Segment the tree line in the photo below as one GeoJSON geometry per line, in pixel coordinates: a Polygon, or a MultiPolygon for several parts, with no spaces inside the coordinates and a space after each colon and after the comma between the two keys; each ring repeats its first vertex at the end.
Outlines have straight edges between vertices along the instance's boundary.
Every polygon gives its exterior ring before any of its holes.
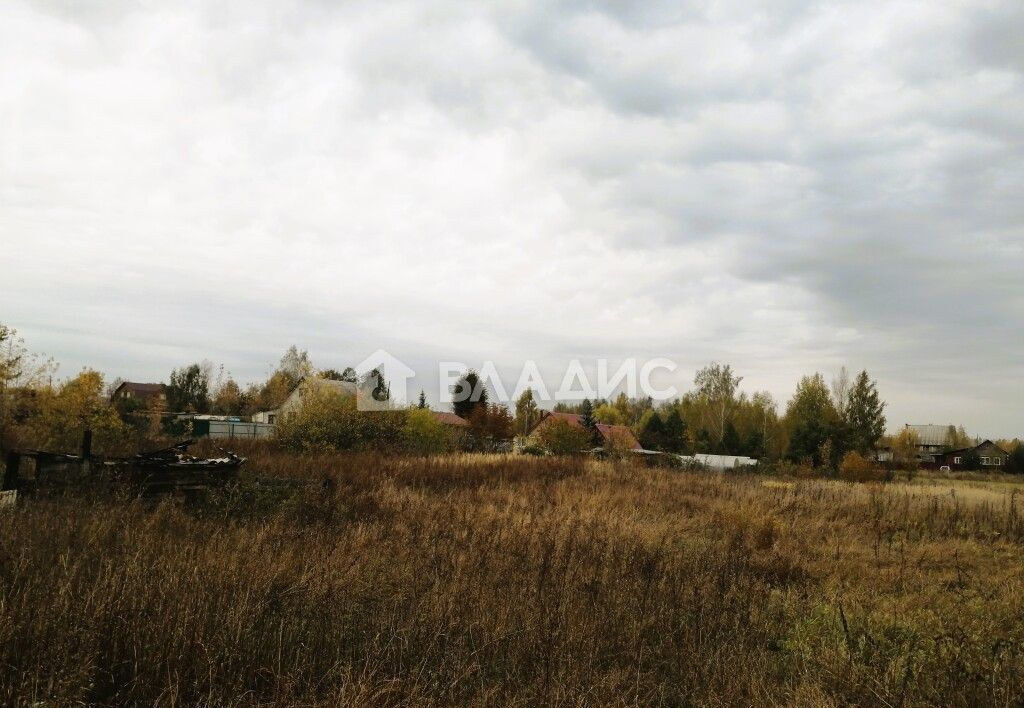
{"type": "MultiPolygon", "coordinates": [[[[743,455],[766,460],[786,460],[815,467],[838,468],[850,452],[866,457],[884,440],[897,457],[910,458],[917,450],[909,430],[885,439],[885,403],[867,370],[852,375],[843,368],[828,382],[820,372],[802,377],[783,410],[768,391],[745,392],[741,388],[742,379],[730,365],[714,362],[696,372],[691,389],[674,400],[656,403],[649,398],[629,398],[624,393],[610,400],[555,403],[553,410],[580,414],[588,422],[629,426],[646,449],[685,454],[700,453],[743,455]]],[[[66,380],[54,383],[55,364],[50,360],[30,354],[14,330],[0,324],[0,444],[13,436],[41,446],[71,447],[85,425],[110,444],[131,434],[157,436],[170,413],[204,413],[238,416],[276,409],[304,378],[315,377],[351,382],[370,391],[380,401],[390,396],[388,381],[376,370],[361,376],[351,367],[317,369],[306,351],[291,345],[266,380],[241,386],[230,374],[208,362],[195,362],[169,372],[165,401],[107,400],[118,379],[105,388],[102,374],[88,369],[66,380]]],[[[543,403],[528,389],[510,406],[490,400],[490,393],[475,371],[468,371],[453,388],[452,411],[469,422],[468,437],[479,446],[504,443],[516,436],[527,436],[540,420],[543,403]]],[[[1010,469],[1024,465],[1024,447],[1016,440],[999,442],[1012,453],[1010,469]]],[[[438,431],[420,413],[413,424],[425,439],[440,439],[438,431]]],[[[962,428],[949,430],[950,447],[967,447],[970,440],[962,428]]],[[[427,408],[423,392],[413,409],[427,408]]]]}

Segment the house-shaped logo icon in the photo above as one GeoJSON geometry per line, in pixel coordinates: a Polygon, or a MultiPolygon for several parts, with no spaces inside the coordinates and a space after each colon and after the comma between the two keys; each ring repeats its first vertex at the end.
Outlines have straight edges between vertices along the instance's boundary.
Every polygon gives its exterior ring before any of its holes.
{"type": "Polygon", "coordinates": [[[408,404],[408,381],[415,376],[415,371],[398,359],[383,349],[378,349],[358,364],[355,368],[360,377],[360,395],[356,396],[359,410],[379,410],[395,407],[402,407],[408,404]],[[380,376],[372,376],[374,371],[380,376]]]}

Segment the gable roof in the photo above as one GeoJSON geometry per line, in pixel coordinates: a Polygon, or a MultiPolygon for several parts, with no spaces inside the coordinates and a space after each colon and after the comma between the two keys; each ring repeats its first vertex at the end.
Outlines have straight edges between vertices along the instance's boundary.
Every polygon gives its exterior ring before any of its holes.
{"type": "Polygon", "coordinates": [[[312,376],[302,378],[278,408],[279,412],[288,412],[298,409],[302,404],[304,396],[308,393],[332,392],[342,396],[357,395],[357,385],[353,382],[328,379],[312,376]]]}
{"type": "MultiPolygon", "coordinates": [[[[596,427],[604,442],[606,443],[614,439],[619,440],[626,444],[629,449],[640,450],[642,446],[628,426],[597,423],[596,427]]],[[[549,420],[562,420],[577,428],[584,429],[581,415],[577,414],[560,412],[552,412],[542,416],[530,431],[530,435],[540,426],[549,420]]]]}
{"type": "Polygon", "coordinates": [[[1007,456],[1010,454],[1008,452],[997,445],[993,441],[986,439],[975,446],[968,449],[978,450],[983,447],[990,446],[994,448],[1002,454],[1007,456]]]}
{"type": "Polygon", "coordinates": [[[166,386],[162,383],[145,383],[124,381],[115,388],[114,392],[115,396],[119,392],[125,390],[129,391],[136,395],[147,396],[156,395],[164,392],[166,386]]]}
{"type": "Polygon", "coordinates": [[[643,448],[632,431],[628,426],[597,423],[597,428],[605,441],[609,441],[615,439],[622,441],[629,449],[638,450],[643,448]]]}
{"type": "Polygon", "coordinates": [[[930,424],[924,425],[918,425],[906,424],[905,429],[911,430],[917,434],[920,445],[933,446],[941,446],[946,445],[948,437],[949,428],[955,426],[930,424]]]}
{"type": "Polygon", "coordinates": [[[437,411],[430,410],[431,413],[436,421],[442,424],[463,427],[467,427],[470,425],[467,420],[451,412],[437,411]]]}
{"type": "Polygon", "coordinates": [[[962,454],[971,451],[975,451],[987,446],[991,446],[1004,455],[1010,455],[1007,451],[1002,449],[1000,446],[996,445],[993,441],[987,439],[973,446],[955,449],[946,451],[946,455],[962,454]]]}

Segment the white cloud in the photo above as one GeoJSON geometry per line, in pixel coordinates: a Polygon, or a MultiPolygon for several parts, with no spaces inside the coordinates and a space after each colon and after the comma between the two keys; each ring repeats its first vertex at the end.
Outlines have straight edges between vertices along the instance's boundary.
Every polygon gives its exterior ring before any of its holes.
{"type": "Polygon", "coordinates": [[[380,346],[411,362],[496,359],[503,372],[534,356],[557,377],[572,357],[667,356],[678,361],[680,386],[707,359],[725,360],[784,401],[800,373],[848,364],[877,372],[895,420],[961,421],[981,433],[1020,434],[1022,315],[1024,144],[1024,56],[1011,38],[1024,16],[1009,0],[979,9],[967,2],[620,4],[219,3],[74,5],[16,2],[0,8],[0,272],[5,319],[73,370],[88,363],[118,376],[157,377],[192,359],[220,359],[241,378],[261,376],[289,343],[307,346],[324,366],[345,366],[380,346]]]}

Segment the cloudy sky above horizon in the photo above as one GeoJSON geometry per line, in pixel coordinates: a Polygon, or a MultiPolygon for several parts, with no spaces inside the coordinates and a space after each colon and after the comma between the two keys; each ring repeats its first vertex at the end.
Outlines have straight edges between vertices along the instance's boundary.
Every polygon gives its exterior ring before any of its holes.
{"type": "Polygon", "coordinates": [[[289,344],[306,348],[319,366],[343,368],[382,346],[424,374],[414,385],[436,390],[436,361],[496,362],[511,389],[523,359],[535,359],[556,385],[569,359],[668,357],[679,364],[672,381],[685,390],[697,368],[714,359],[733,364],[748,391],[768,389],[783,406],[801,374],[866,368],[879,382],[891,423],[963,423],[973,434],[1024,435],[1024,5],[1016,0],[841,2],[263,2],[15,2],[0,5],[0,321],[18,328],[31,349],[54,355],[66,376],[87,365],[131,380],[164,380],[171,368],[204,358],[223,365],[241,382],[265,377],[289,344]]]}

